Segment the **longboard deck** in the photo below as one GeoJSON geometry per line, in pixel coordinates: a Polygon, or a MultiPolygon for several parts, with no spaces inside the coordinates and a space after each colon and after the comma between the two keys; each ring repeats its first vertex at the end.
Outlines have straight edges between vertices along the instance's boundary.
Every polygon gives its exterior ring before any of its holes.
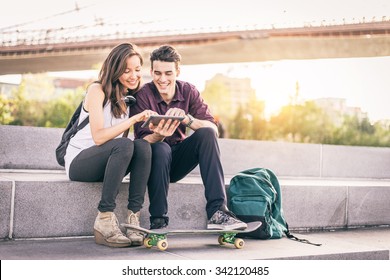
{"type": "Polygon", "coordinates": [[[198,229],[192,230],[178,229],[174,230],[164,229],[151,230],[140,227],[127,224],[121,224],[123,227],[139,231],[147,235],[144,241],[145,247],[150,248],[156,246],[161,250],[166,250],[168,247],[167,235],[179,235],[190,234],[194,235],[199,234],[219,234],[218,242],[221,246],[227,243],[232,244],[238,249],[242,249],[245,243],[241,238],[236,238],[236,234],[251,232],[255,230],[261,226],[262,222],[252,222],[247,224],[249,226],[243,230],[218,230],[198,229]]]}
{"type": "Polygon", "coordinates": [[[148,234],[174,235],[187,234],[209,234],[236,233],[234,234],[242,233],[246,233],[251,232],[255,230],[260,227],[262,223],[260,222],[251,222],[246,224],[248,227],[244,230],[222,230],[216,229],[218,230],[210,229],[175,229],[170,230],[168,229],[161,229],[151,230],[144,228],[127,224],[120,224],[125,228],[127,228],[140,231],[141,232],[148,234]]]}

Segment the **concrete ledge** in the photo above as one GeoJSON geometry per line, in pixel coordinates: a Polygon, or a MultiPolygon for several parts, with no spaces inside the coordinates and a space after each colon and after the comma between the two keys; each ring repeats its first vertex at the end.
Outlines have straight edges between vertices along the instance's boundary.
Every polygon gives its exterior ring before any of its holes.
{"type": "Polygon", "coordinates": [[[58,164],[55,157],[55,150],[60,141],[64,129],[54,128],[29,127],[19,126],[10,126],[0,125],[0,168],[7,169],[46,169],[61,170],[65,169],[58,164]]]}
{"type": "Polygon", "coordinates": [[[240,171],[256,167],[265,167],[275,171],[279,176],[312,177],[321,177],[321,145],[315,144],[304,144],[281,142],[260,141],[248,140],[219,139],[222,163],[226,175],[232,175],[236,174],[240,171]]]}
{"type": "Polygon", "coordinates": [[[9,236],[10,232],[10,225],[12,217],[11,213],[12,197],[13,192],[12,191],[12,181],[0,180],[0,234],[0,238],[6,238],[9,236]]]}
{"type": "MultiPolygon", "coordinates": [[[[231,176],[243,170],[255,167],[265,167],[271,169],[279,176],[338,178],[365,178],[390,179],[390,148],[360,147],[340,146],[263,141],[224,139],[219,139],[223,167],[226,175],[231,176]]],[[[40,169],[63,170],[57,163],[55,157],[55,149],[62,135],[63,129],[13,126],[0,126],[0,169],[40,169]]],[[[200,175],[197,167],[191,174],[200,175]]]]}
{"type": "MultiPolygon", "coordinates": [[[[0,200],[2,223],[1,238],[6,238],[11,230],[13,238],[59,237],[92,235],[93,223],[97,213],[97,204],[100,199],[101,189],[101,183],[85,183],[68,181],[64,172],[33,173],[29,172],[6,172],[0,172],[0,190],[6,191],[0,200]],[[10,204],[12,200],[11,184],[15,185],[14,205],[10,204]],[[13,225],[12,230],[10,226],[11,219],[9,213],[14,209],[13,225]]],[[[294,178],[282,177],[280,181],[282,188],[282,194],[284,213],[291,230],[299,231],[353,228],[357,227],[390,225],[390,180],[330,180],[307,178],[294,178]]],[[[187,229],[194,228],[204,228],[206,224],[204,189],[199,177],[188,177],[182,181],[170,185],[169,202],[170,227],[187,229]]],[[[116,212],[120,222],[125,220],[127,200],[127,191],[128,183],[124,182],[121,187],[117,202],[116,212]]],[[[146,195],[144,207],[141,212],[141,226],[149,227],[148,200],[146,195]]],[[[229,183],[229,177],[225,182],[227,188],[229,183]]]]}
{"type": "Polygon", "coordinates": [[[390,180],[317,180],[308,179],[306,180],[281,180],[283,205],[285,217],[292,229],[303,230],[309,229],[313,230],[363,227],[366,226],[373,226],[390,225],[390,180]]]}
{"type": "Polygon", "coordinates": [[[340,146],[330,145],[322,145],[322,177],[360,178],[377,178],[390,179],[390,148],[370,147],[340,146]]]}

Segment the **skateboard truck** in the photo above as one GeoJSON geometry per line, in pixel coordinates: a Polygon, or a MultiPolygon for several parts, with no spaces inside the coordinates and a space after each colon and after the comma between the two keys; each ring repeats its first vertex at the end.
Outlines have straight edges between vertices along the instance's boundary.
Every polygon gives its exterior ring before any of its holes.
{"type": "Polygon", "coordinates": [[[167,235],[165,234],[154,234],[150,233],[152,234],[148,234],[146,238],[144,240],[144,246],[148,248],[152,248],[153,246],[157,246],[158,249],[163,251],[167,249],[168,247],[167,235]]]}
{"type": "Polygon", "coordinates": [[[170,233],[172,235],[195,234],[218,234],[218,243],[221,245],[229,244],[233,244],[235,248],[240,249],[244,247],[245,243],[243,239],[235,237],[238,233],[250,232],[255,230],[261,226],[261,222],[250,222],[246,230],[207,230],[203,229],[189,230],[175,230],[163,229],[151,230],[140,227],[127,224],[122,224],[123,227],[132,229],[144,233],[146,236],[144,240],[144,246],[147,248],[151,248],[154,246],[163,251],[168,248],[168,244],[167,237],[170,233]]]}

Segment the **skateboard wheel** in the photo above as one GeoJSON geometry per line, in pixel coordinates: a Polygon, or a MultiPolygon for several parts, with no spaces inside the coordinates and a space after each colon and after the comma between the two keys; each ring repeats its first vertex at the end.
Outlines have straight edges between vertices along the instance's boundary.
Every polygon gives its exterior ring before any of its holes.
{"type": "Polygon", "coordinates": [[[223,236],[219,236],[218,239],[218,243],[221,245],[225,245],[226,244],[224,240],[224,237],[223,236]]]}
{"type": "Polygon", "coordinates": [[[167,240],[161,240],[157,242],[157,247],[158,249],[163,251],[167,249],[168,248],[168,244],[167,240]]]}
{"type": "Polygon", "coordinates": [[[243,248],[245,243],[243,239],[237,238],[234,242],[235,247],[238,249],[239,249],[243,248]]]}
{"type": "Polygon", "coordinates": [[[145,238],[144,241],[144,246],[148,248],[150,248],[154,245],[151,244],[151,238],[145,238]]]}

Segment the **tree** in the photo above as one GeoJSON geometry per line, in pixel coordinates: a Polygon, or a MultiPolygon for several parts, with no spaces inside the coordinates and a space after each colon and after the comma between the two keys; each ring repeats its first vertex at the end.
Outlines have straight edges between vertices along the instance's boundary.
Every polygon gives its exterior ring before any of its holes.
{"type": "MultiPolygon", "coordinates": [[[[12,98],[8,100],[7,110],[9,111],[11,116],[7,118],[7,123],[5,120],[1,123],[13,125],[30,126],[53,127],[65,127],[74,111],[82,99],[84,93],[84,89],[80,88],[76,90],[69,90],[64,92],[55,99],[51,98],[31,98],[27,93],[26,88],[29,88],[29,80],[24,78],[18,88],[12,92],[12,98]]],[[[6,116],[6,113],[1,112],[1,116],[6,116]]]]}
{"type": "Polygon", "coordinates": [[[44,113],[44,118],[40,121],[40,126],[51,127],[66,127],[72,115],[77,107],[81,101],[83,97],[83,91],[78,90],[74,92],[72,91],[67,92],[59,98],[48,102],[45,108],[44,113]]]}
{"type": "Polygon", "coordinates": [[[213,115],[217,116],[221,122],[225,124],[229,123],[229,122],[232,117],[232,110],[231,95],[227,88],[223,83],[216,81],[210,81],[206,86],[202,93],[202,97],[209,106],[211,111],[212,111],[213,115]]]}
{"type": "Polygon", "coordinates": [[[272,132],[272,136],[273,140],[284,140],[294,142],[319,143],[330,140],[334,126],[323,110],[310,101],[308,101],[302,104],[290,104],[283,107],[278,115],[272,116],[270,120],[270,125],[272,132]]]}
{"type": "Polygon", "coordinates": [[[267,131],[267,123],[264,117],[264,109],[265,107],[264,102],[256,99],[253,99],[243,106],[241,104],[236,114],[232,120],[229,127],[229,132],[230,138],[241,139],[264,140],[266,139],[267,131]]]}
{"type": "Polygon", "coordinates": [[[380,138],[376,136],[376,127],[370,123],[368,118],[360,119],[356,116],[344,116],[344,121],[342,126],[335,130],[334,143],[332,144],[348,145],[357,146],[378,146],[381,142],[380,138]]]}
{"type": "Polygon", "coordinates": [[[10,101],[5,95],[0,93],[0,124],[5,125],[10,124],[14,119],[12,115],[12,109],[10,101]]]}

